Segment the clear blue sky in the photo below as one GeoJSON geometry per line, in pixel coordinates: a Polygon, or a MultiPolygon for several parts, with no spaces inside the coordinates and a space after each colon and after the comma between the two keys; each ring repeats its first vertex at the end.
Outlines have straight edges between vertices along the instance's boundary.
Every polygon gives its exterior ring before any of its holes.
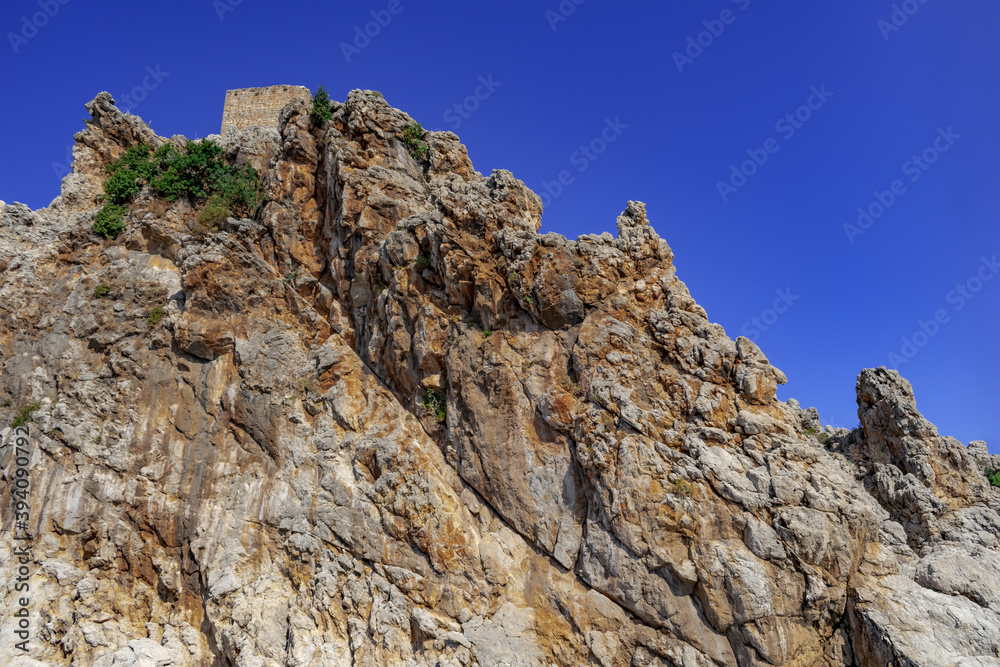
{"type": "Polygon", "coordinates": [[[861,367],[894,366],[913,383],[920,409],[942,432],[965,441],[983,438],[1000,453],[1000,275],[987,263],[1000,254],[1000,6],[995,0],[924,0],[891,1],[725,0],[674,2],[436,2],[425,0],[322,3],[219,0],[139,2],[5,0],[1,5],[0,199],[42,207],[56,196],[72,134],[81,128],[85,102],[106,89],[163,135],[204,136],[218,131],[225,89],[287,83],[325,87],[341,101],[352,88],[374,88],[429,129],[455,129],[480,172],[506,167],[538,192],[556,191],[561,171],[567,185],[547,202],[542,229],[570,236],[611,230],[629,198],[646,202],[653,225],[676,253],[677,271],[699,303],[732,336],[749,333],[790,380],[778,393],[818,407],[823,422],[852,428],[857,422],[854,384],[861,367]],[[857,224],[859,206],[873,217],[857,224]]]}

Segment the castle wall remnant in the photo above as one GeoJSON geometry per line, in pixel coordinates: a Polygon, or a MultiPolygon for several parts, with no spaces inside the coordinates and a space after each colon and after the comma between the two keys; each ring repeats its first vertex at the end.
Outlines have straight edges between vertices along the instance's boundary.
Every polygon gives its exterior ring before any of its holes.
{"type": "Polygon", "coordinates": [[[282,108],[294,98],[303,97],[308,100],[312,99],[311,91],[305,86],[278,85],[274,86],[228,90],[225,98],[221,134],[225,134],[230,127],[241,129],[257,125],[267,127],[277,128],[279,115],[282,108]]]}

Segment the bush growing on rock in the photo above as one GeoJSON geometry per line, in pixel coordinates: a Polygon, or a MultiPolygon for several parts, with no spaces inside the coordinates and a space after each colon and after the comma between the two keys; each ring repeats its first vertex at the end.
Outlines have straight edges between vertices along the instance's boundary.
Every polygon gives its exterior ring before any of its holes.
{"type": "Polygon", "coordinates": [[[260,175],[253,167],[248,164],[241,170],[234,169],[222,175],[214,185],[214,189],[234,212],[246,216],[252,215],[265,199],[260,189],[260,175]]]}
{"type": "Polygon", "coordinates": [[[426,133],[420,123],[414,122],[405,128],[403,135],[404,142],[407,146],[412,157],[419,159],[427,158],[428,150],[428,146],[422,140],[426,133]]]}
{"type": "Polygon", "coordinates": [[[141,184],[135,171],[126,168],[113,172],[105,184],[105,188],[106,199],[112,203],[120,205],[128,203],[138,193],[141,188],[141,184]]]}
{"type": "Polygon", "coordinates": [[[328,94],[324,87],[321,83],[313,99],[313,108],[311,114],[311,120],[315,126],[320,127],[324,125],[333,115],[333,107],[328,94]]]}
{"type": "Polygon", "coordinates": [[[240,169],[226,163],[220,146],[208,140],[197,142],[188,142],[181,151],[167,143],[157,151],[154,157],[154,168],[151,183],[156,193],[169,201],[175,201],[181,197],[187,197],[193,204],[217,194],[230,210],[241,215],[251,215],[263,201],[258,171],[248,164],[240,169]]]}
{"type": "Polygon", "coordinates": [[[229,207],[224,197],[218,194],[215,194],[207,199],[204,206],[198,215],[198,223],[204,227],[211,229],[230,216],[231,212],[229,207]]]}
{"type": "Polygon", "coordinates": [[[222,177],[225,166],[222,160],[222,148],[211,141],[187,143],[182,152],[169,144],[165,144],[156,154],[160,159],[156,175],[152,178],[152,184],[157,193],[169,201],[175,201],[183,196],[196,200],[206,198],[210,195],[214,184],[222,177]]]}
{"type": "Polygon", "coordinates": [[[115,204],[106,204],[98,211],[92,228],[94,232],[106,238],[115,238],[124,230],[125,224],[121,217],[128,212],[128,207],[115,204]]]}
{"type": "Polygon", "coordinates": [[[240,169],[225,162],[223,149],[212,141],[204,140],[197,142],[188,142],[181,149],[170,143],[164,144],[153,153],[147,144],[139,144],[128,148],[122,156],[104,168],[110,174],[103,188],[108,202],[98,214],[93,230],[106,238],[114,238],[126,227],[121,218],[129,210],[125,207],[147,183],[152,187],[156,195],[171,202],[185,196],[193,205],[206,199],[205,208],[199,214],[199,223],[209,227],[235,213],[246,216],[252,215],[264,201],[258,172],[248,164],[240,169]]]}
{"type": "Polygon", "coordinates": [[[104,188],[106,199],[114,204],[123,205],[131,201],[140,190],[143,182],[150,178],[154,169],[153,163],[150,159],[151,148],[146,144],[142,143],[128,148],[120,158],[105,166],[105,170],[110,176],[105,183],[104,188]]]}
{"type": "Polygon", "coordinates": [[[430,411],[434,411],[436,422],[445,422],[447,414],[447,399],[443,392],[433,389],[428,389],[425,397],[421,404],[424,409],[430,411]]]}

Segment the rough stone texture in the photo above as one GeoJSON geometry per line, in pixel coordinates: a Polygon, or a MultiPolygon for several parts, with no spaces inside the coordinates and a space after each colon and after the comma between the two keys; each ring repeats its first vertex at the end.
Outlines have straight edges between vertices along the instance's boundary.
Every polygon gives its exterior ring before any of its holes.
{"type": "Polygon", "coordinates": [[[278,117],[283,107],[296,98],[313,99],[309,88],[302,86],[277,85],[275,86],[250,88],[230,90],[226,92],[221,130],[221,134],[225,135],[230,128],[242,130],[255,126],[275,129],[278,125],[278,117]]]}
{"type": "MultiPolygon", "coordinates": [[[[311,127],[307,100],[291,100],[281,111],[277,128],[250,128],[218,137],[229,159],[261,169],[270,200],[255,219],[230,219],[214,233],[190,234],[191,205],[158,201],[143,191],[132,205],[128,230],[112,243],[90,233],[106,164],[133,142],[164,143],[136,118],[120,114],[105,92],[87,106],[93,118],[77,137],[74,168],[52,206],[35,212],[17,203],[0,207],[0,333],[5,425],[22,405],[41,403],[32,417],[33,659],[56,665],[567,665],[707,667],[713,665],[1000,665],[1000,498],[982,472],[1000,464],[980,442],[965,448],[921,418],[906,380],[883,368],[862,371],[857,388],[862,429],[820,431],[817,411],[774,399],[785,377],[750,340],[727,338],[677,279],[671,249],[652,229],[641,202],[627,202],[616,235],[540,235],[541,200],[506,170],[480,176],[454,133],[429,133],[426,159],[411,157],[401,135],[412,119],[367,91],[352,91],[324,129],[311,127]],[[156,304],[168,314],[155,328],[145,322],[156,304]],[[112,286],[108,299],[93,298],[98,283],[112,286]]],[[[13,646],[10,496],[4,493],[0,550],[3,602],[0,641],[13,646]]],[[[7,485],[15,464],[8,428],[0,457],[7,485]]]]}

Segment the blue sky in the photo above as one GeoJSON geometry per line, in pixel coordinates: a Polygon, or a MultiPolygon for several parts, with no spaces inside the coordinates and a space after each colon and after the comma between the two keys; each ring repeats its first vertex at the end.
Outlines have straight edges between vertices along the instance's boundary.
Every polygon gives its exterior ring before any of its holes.
{"type": "Polygon", "coordinates": [[[340,101],[352,88],[374,88],[429,129],[456,131],[480,173],[506,167],[546,199],[543,229],[570,236],[611,230],[629,198],[646,202],[653,226],[675,251],[678,273],[701,305],[732,336],[749,335],[790,379],[778,394],[818,408],[823,422],[852,428],[857,422],[854,382],[861,367],[895,366],[913,383],[919,408],[945,435],[986,441],[1000,453],[1000,356],[996,351],[1000,319],[1000,204],[1000,4],[992,0],[823,1],[709,0],[674,2],[378,0],[352,4],[221,0],[125,2],[69,0],[5,0],[0,7],[0,82],[6,94],[0,109],[0,199],[42,207],[57,195],[73,133],[82,128],[83,104],[105,89],[162,135],[197,137],[218,132],[226,89],[277,84],[323,85],[340,101]]]}

